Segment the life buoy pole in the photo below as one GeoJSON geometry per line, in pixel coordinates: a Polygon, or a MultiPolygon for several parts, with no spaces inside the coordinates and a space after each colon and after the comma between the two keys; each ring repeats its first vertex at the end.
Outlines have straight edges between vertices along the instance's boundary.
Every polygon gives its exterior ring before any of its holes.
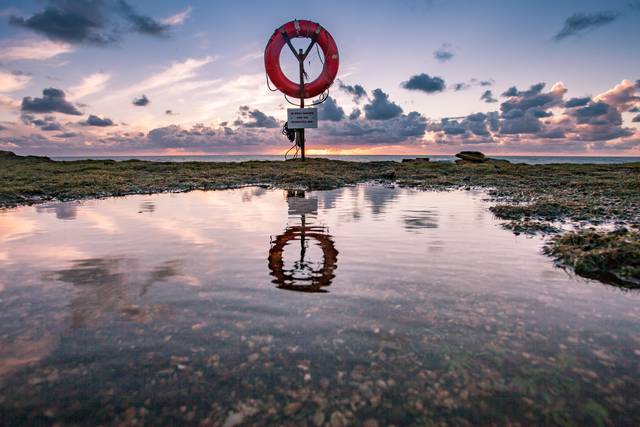
{"type": "MultiPolygon", "coordinates": [[[[267,75],[267,84],[270,79],[277,89],[286,95],[300,98],[300,108],[305,108],[304,98],[312,98],[325,92],[333,83],[337,75],[339,63],[339,56],[337,46],[331,34],[319,24],[311,21],[298,19],[288,22],[276,29],[270,39],[265,49],[265,67],[267,75]],[[305,84],[304,79],[305,75],[304,66],[305,59],[311,50],[313,46],[319,46],[324,56],[323,69],[319,76],[313,81],[305,84]],[[286,44],[299,62],[300,83],[298,84],[288,79],[280,67],[280,56],[281,50],[286,44]],[[297,37],[310,38],[311,42],[306,50],[300,49],[296,50],[290,40],[297,37]]],[[[296,129],[295,134],[296,146],[301,149],[301,159],[305,160],[305,129],[296,129]]]]}
{"type": "MultiPolygon", "coordinates": [[[[300,108],[304,108],[304,58],[304,54],[302,50],[303,49],[299,49],[298,54],[299,65],[300,77],[300,108]]],[[[298,129],[298,133],[297,135],[299,140],[298,142],[301,152],[301,161],[305,161],[305,129],[298,129]]]]}

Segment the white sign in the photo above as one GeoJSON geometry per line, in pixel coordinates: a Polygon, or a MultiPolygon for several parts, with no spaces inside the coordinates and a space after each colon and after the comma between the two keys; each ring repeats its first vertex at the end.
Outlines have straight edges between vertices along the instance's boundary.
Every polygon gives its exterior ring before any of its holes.
{"type": "Polygon", "coordinates": [[[317,108],[296,108],[294,109],[287,109],[287,114],[288,128],[292,129],[313,128],[318,128],[318,121],[317,108]]]}

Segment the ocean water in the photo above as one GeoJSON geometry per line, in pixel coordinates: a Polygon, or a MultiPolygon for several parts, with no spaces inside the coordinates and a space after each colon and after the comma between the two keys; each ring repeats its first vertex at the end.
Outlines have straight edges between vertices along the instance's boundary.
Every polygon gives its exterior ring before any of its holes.
{"type": "MultiPolygon", "coordinates": [[[[275,161],[284,159],[283,155],[200,155],[198,156],[122,156],[64,157],[51,157],[55,160],[67,161],[87,159],[102,159],[125,160],[135,159],[164,162],[185,162],[190,161],[213,162],[238,162],[254,160],[275,161]]],[[[617,163],[640,162],[640,157],[618,157],[604,156],[600,157],[570,156],[489,156],[498,159],[505,159],[515,163],[540,164],[565,163],[585,163],[604,164],[617,163]]],[[[312,157],[319,157],[337,160],[365,162],[376,161],[391,161],[400,162],[405,158],[427,157],[434,161],[442,161],[451,162],[455,160],[455,156],[443,155],[427,155],[423,156],[409,155],[329,155],[325,156],[308,156],[312,157]]]]}
{"type": "Polygon", "coordinates": [[[640,425],[640,293],[573,276],[557,267],[540,252],[544,240],[513,235],[490,213],[484,193],[472,191],[429,192],[373,185],[361,185],[329,191],[303,192],[256,188],[131,196],[74,202],[51,202],[0,211],[0,425],[208,425],[413,425],[640,425]]]}

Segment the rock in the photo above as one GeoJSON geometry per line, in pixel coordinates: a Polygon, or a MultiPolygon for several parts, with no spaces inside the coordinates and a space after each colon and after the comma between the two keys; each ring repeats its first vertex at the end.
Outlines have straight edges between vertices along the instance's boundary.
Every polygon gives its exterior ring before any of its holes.
{"type": "Polygon", "coordinates": [[[303,405],[299,402],[292,402],[285,406],[284,411],[285,416],[290,416],[299,410],[302,406],[303,405]]]}
{"type": "Polygon", "coordinates": [[[340,411],[336,411],[331,414],[330,421],[330,423],[331,427],[345,427],[348,425],[348,421],[343,413],[339,412],[340,411]]]}
{"type": "Polygon", "coordinates": [[[419,163],[428,162],[431,160],[428,158],[415,158],[413,159],[402,159],[402,163],[419,163]]]}
{"type": "MultiPolygon", "coordinates": [[[[486,161],[485,155],[483,153],[476,151],[462,151],[454,155],[460,159],[476,163],[482,163],[486,161]]],[[[455,162],[458,163],[458,161],[455,162]]]]}
{"type": "Polygon", "coordinates": [[[234,427],[242,423],[244,419],[244,416],[240,413],[235,413],[231,412],[225,421],[223,425],[223,427],[234,427]]]}
{"type": "Polygon", "coordinates": [[[317,412],[313,417],[312,422],[313,420],[314,425],[321,427],[323,424],[325,420],[325,414],[322,412],[317,412]]]}
{"type": "Polygon", "coordinates": [[[10,151],[8,151],[0,150],[0,158],[7,158],[12,157],[16,157],[18,156],[14,153],[10,151]]]}

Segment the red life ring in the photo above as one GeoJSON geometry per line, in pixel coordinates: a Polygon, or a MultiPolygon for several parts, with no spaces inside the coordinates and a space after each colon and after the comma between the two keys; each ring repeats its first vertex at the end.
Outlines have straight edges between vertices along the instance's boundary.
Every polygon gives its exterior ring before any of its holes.
{"type": "Polygon", "coordinates": [[[332,85],[337,75],[339,64],[339,58],[337,46],[332,36],[320,24],[305,20],[295,20],[287,23],[275,30],[266,46],[264,55],[266,72],[269,78],[279,90],[289,96],[297,98],[301,97],[300,85],[287,78],[280,66],[280,53],[286,42],[284,34],[290,39],[298,37],[314,38],[322,50],[325,60],[321,73],[314,81],[304,84],[303,98],[311,98],[321,94],[332,85]]]}

